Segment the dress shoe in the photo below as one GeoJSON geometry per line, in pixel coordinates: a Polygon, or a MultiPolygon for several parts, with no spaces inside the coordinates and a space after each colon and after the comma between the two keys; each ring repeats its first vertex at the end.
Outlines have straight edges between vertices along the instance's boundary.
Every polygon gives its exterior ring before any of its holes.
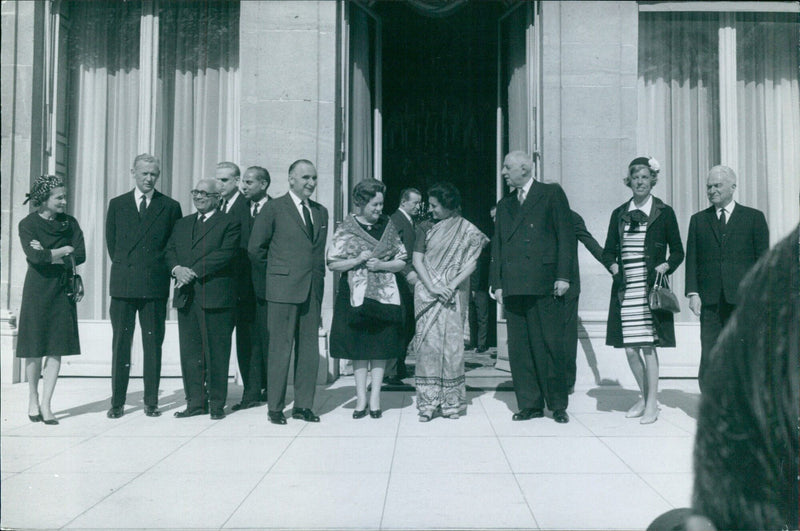
{"type": "Polygon", "coordinates": [[[38,415],[28,415],[30,421],[33,422],[39,422],[43,421],[43,418],[41,414],[36,414],[38,415]]]}
{"type": "Polygon", "coordinates": [[[144,412],[146,416],[151,417],[157,417],[161,416],[161,412],[158,410],[157,406],[151,406],[153,405],[149,406],[146,406],[144,412]]]}
{"type": "Polygon", "coordinates": [[[47,425],[58,425],[59,423],[60,422],[56,419],[55,418],[51,419],[43,419],[43,423],[47,425]]]}
{"type": "Polygon", "coordinates": [[[476,347],[476,353],[483,353],[487,351],[489,349],[485,346],[483,345],[476,347]]]}
{"type": "Polygon", "coordinates": [[[188,406],[185,410],[175,412],[174,415],[177,418],[186,418],[196,416],[203,415],[205,412],[203,407],[197,407],[189,409],[188,406]]]}
{"type": "Polygon", "coordinates": [[[231,409],[234,411],[244,410],[250,408],[255,407],[260,404],[259,403],[255,401],[243,401],[241,402],[233,405],[231,409]]]}
{"type": "Polygon", "coordinates": [[[272,424],[283,425],[287,424],[287,421],[282,411],[268,411],[268,419],[272,424]]]}
{"type": "Polygon", "coordinates": [[[111,419],[116,419],[122,417],[124,413],[123,407],[116,407],[112,406],[108,411],[107,413],[107,417],[111,419]]]}
{"type": "Polygon", "coordinates": [[[643,412],[643,414],[640,420],[640,424],[650,424],[654,423],[658,419],[658,415],[661,408],[657,408],[653,414],[648,414],[647,412],[643,412]]]}
{"type": "Polygon", "coordinates": [[[553,418],[555,422],[560,423],[569,423],[569,417],[565,409],[563,409],[553,411],[553,418]]]}
{"type": "Polygon", "coordinates": [[[210,411],[210,418],[213,420],[219,420],[224,419],[226,415],[223,408],[212,408],[210,411]]]}
{"type": "Polygon", "coordinates": [[[366,417],[367,413],[367,408],[365,408],[361,410],[354,410],[352,415],[353,419],[360,419],[366,417]]]}
{"type": "Polygon", "coordinates": [[[512,421],[524,421],[529,420],[535,418],[543,418],[544,414],[542,409],[527,408],[523,408],[512,416],[512,421]]]}
{"type": "Polygon", "coordinates": [[[382,410],[380,409],[374,410],[370,409],[369,412],[370,417],[374,419],[378,419],[382,417],[382,410]]]}
{"type": "Polygon", "coordinates": [[[312,410],[307,408],[293,408],[292,418],[294,419],[303,420],[307,422],[320,422],[320,418],[314,414],[312,410]]]}

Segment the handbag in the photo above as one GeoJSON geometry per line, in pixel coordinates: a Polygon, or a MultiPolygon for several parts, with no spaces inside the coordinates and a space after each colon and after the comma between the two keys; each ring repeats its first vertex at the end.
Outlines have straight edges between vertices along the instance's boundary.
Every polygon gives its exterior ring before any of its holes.
{"type": "Polygon", "coordinates": [[[669,283],[669,276],[657,272],[653,287],[650,292],[648,300],[650,309],[655,312],[665,312],[676,313],[680,312],[680,308],[678,300],[676,296],[671,290],[669,283]]]}
{"type": "Polygon", "coordinates": [[[84,285],[81,276],[77,274],[75,260],[73,255],[69,255],[66,257],[67,261],[66,290],[67,297],[74,303],[80,302],[84,296],[84,285]]]}

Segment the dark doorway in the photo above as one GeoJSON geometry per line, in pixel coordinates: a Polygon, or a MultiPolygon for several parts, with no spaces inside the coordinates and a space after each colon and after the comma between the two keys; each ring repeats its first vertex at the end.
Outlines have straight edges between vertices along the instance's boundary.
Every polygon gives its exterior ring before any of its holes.
{"type": "Polygon", "coordinates": [[[405,2],[378,2],[374,7],[382,18],[383,164],[382,179],[388,185],[385,212],[390,213],[397,207],[401,189],[414,186],[423,192],[436,181],[451,181],[461,191],[463,216],[488,234],[492,233],[489,209],[496,201],[496,146],[497,20],[502,10],[500,2],[470,2],[455,13],[445,18],[426,17],[418,13],[405,2]]]}

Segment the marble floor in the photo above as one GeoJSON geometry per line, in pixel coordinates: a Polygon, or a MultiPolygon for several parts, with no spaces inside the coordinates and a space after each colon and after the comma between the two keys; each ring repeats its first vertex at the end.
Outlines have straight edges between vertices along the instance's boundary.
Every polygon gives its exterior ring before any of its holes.
{"type": "MultiPolygon", "coordinates": [[[[148,418],[142,412],[142,380],[132,380],[125,415],[116,421],[105,418],[111,392],[109,379],[61,378],[54,399],[59,426],[28,422],[26,384],[2,385],[0,527],[12,529],[634,529],[643,529],[663,511],[689,505],[692,485],[692,450],[699,393],[694,380],[662,380],[660,393],[661,411],[658,422],[645,426],[623,415],[638,395],[620,386],[580,388],[570,397],[570,423],[561,426],[548,417],[519,423],[510,421],[516,405],[512,391],[471,388],[467,414],[458,420],[437,418],[426,424],[418,422],[411,390],[383,392],[383,419],[351,419],[354,403],[353,377],[343,377],[327,388],[318,388],[315,411],[323,417],[318,425],[290,419],[285,427],[268,424],[265,406],[229,414],[224,420],[212,421],[206,416],[177,420],[172,413],[184,406],[180,379],[162,380],[160,418],[148,418]]],[[[238,402],[242,389],[231,382],[228,405],[238,402]]]]}

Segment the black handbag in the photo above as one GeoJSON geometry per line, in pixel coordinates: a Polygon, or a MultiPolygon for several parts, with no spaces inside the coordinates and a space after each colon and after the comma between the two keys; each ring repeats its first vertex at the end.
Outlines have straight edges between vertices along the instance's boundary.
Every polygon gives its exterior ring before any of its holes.
{"type": "Polygon", "coordinates": [[[680,312],[680,308],[678,300],[676,296],[671,290],[669,283],[669,279],[668,275],[657,272],[653,287],[650,292],[648,301],[651,310],[655,312],[665,312],[676,313],[680,312]]]}
{"type": "Polygon", "coordinates": [[[66,293],[68,298],[74,303],[80,302],[84,296],[84,286],[81,276],[77,274],[75,260],[73,255],[68,255],[66,258],[67,271],[66,280],[66,293]]]}

